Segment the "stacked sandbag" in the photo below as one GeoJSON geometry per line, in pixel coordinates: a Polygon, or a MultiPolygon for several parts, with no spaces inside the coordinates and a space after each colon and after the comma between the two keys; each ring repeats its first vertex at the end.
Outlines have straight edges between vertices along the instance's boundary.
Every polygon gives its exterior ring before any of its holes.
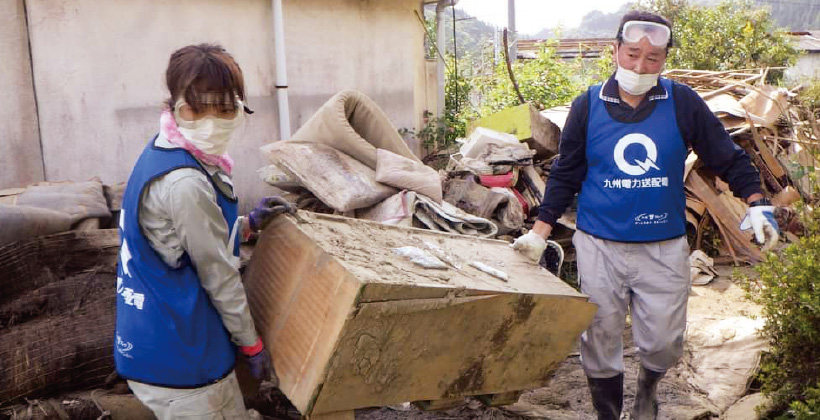
{"type": "Polygon", "coordinates": [[[113,370],[113,352],[115,320],[116,278],[116,265],[119,241],[115,228],[85,231],[73,231],[14,243],[0,248],[0,407],[70,391],[99,387],[113,370]]]}

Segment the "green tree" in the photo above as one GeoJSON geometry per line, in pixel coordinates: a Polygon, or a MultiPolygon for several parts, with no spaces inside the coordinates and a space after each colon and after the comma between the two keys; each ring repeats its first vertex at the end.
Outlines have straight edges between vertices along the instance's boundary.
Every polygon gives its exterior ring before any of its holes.
{"type": "Polygon", "coordinates": [[[713,7],[690,6],[674,0],[650,0],[643,6],[662,13],[673,14],[673,34],[677,47],[670,50],[668,61],[668,67],[719,71],[735,69],[788,66],[795,61],[797,53],[784,31],[776,28],[768,9],[757,7],[749,0],[727,0],[713,7]]]}
{"type": "MultiPolygon", "coordinates": [[[[522,95],[527,102],[534,103],[537,107],[547,108],[568,103],[585,89],[587,79],[582,76],[580,61],[572,62],[566,62],[556,55],[555,41],[539,44],[539,52],[536,59],[518,60],[512,65],[516,80],[522,95]]],[[[505,61],[501,61],[493,69],[491,74],[487,76],[479,76],[473,79],[474,86],[480,99],[480,110],[482,115],[487,115],[519,104],[519,100],[509,76],[505,61]]]]}
{"type": "Polygon", "coordinates": [[[662,16],[671,21],[674,25],[675,21],[680,14],[689,7],[689,0],[639,0],[634,8],[648,11],[662,16]]]}

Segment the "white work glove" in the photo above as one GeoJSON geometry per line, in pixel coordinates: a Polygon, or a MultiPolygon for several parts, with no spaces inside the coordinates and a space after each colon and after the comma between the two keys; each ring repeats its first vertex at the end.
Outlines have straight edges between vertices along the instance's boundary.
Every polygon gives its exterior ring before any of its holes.
{"type": "Polygon", "coordinates": [[[754,233],[756,241],[764,246],[760,249],[765,252],[769,250],[775,246],[779,239],[779,227],[774,217],[774,211],[775,207],[771,205],[753,205],[747,209],[747,213],[740,225],[740,230],[747,230],[752,229],[754,233]]]}
{"type": "Polygon", "coordinates": [[[517,238],[511,245],[512,248],[533,261],[537,264],[539,261],[547,245],[546,240],[536,233],[530,230],[528,233],[517,238]]]}

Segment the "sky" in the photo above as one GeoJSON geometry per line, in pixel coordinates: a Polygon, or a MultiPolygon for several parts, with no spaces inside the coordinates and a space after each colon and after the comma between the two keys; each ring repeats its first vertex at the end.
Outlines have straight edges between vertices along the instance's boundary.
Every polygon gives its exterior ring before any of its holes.
{"type": "MultiPolygon", "coordinates": [[[[607,13],[615,12],[628,0],[515,0],[516,29],[519,33],[533,34],[545,28],[561,26],[568,28],[577,26],[584,15],[593,10],[597,10],[607,13]]],[[[499,27],[507,27],[507,0],[460,0],[455,7],[481,20],[499,27]]]]}

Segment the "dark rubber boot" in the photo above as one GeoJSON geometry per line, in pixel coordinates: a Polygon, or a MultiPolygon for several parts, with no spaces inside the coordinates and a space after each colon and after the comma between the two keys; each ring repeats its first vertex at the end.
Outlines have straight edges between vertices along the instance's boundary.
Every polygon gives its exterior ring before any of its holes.
{"type": "Polygon", "coordinates": [[[637,384],[637,389],[632,412],[632,420],[653,420],[657,419],[658,411],[658,405],[656,395],[656,389],[659,382],[666,372],[658,372],[647,369],[641,366],[637,384]]]}
{"type": "Polygon", "coordinates": [[[598,414],[598,420],[618,420],[622,411],[623,401],[623,385],[624,375],[620,374],[611,378],[587,378],[594,408],[598,414]]]}

